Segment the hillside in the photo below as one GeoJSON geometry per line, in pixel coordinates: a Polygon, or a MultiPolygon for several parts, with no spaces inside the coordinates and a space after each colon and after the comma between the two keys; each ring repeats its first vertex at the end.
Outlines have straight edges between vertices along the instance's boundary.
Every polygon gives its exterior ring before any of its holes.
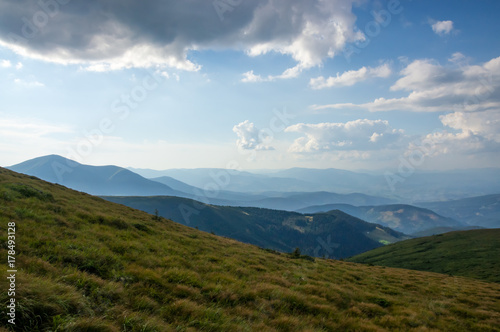
{"type": "Polygon", "coordinates": [[[366,263],[385,266],[435,272],[481,279],[488,281],[500,282],[500,229],[493,229],[489,230],[474,230],[454,232],[399,242],[358,255],[349,259],[353,262],[366,263]]]}
{"type": "MultiPolygon", "coordinates": [[[[20,331],[233,331],[363,331],[399,330],[404,331],[439,330],[461,331],[494,331],[500,329],[500,285],[438,274],[369,266],[340,261],[317,259],[313,261],[302,257],[281,254],[206,233],[120,205],[0,168],[0,228],[4,240],[9,222],[16,224],[16,328],[20,331]]],[[[0,299],[4,306],[10,300],[5,290],[9,287],[7,279],[2,277],[0,299]]],[[[3,309],[0,314],[0,327],[11,328],[3,309]]],[[[0,249],[1,255],[6,263],[7,249],[5,243],[0,249]]]]}
{"type": "Polygon", "coordinates": [[[328,214],[316,214],[304,215],[293,212],[247,207],[235,207],[208,205],[188,199],[173,197],[102,197],[108,200],[154,214],[156,209],[159,215],[191,227],[196,227],[202,230],[274,250],[289,252],[298,247],[306,254],[319,257],[342,258],[351,256],[380,246],[384,243],[390,243],[409,238],[405,235],[374,224],[370,224],[339,211],[328,214]]]}
{"type": "Polygon", "coordinates": [[[480,226],[488,228],[500,228],[500,194],[490,195],[466,198],[457,200],[437,202],[421,203],[419,205],[433,210],[445,216],[451,217],[466,224],[480,226]]]}
{"type": "Polygon", "coordinates": [[[29,160],[7,168],[20,173],[35,176],[46,181],[60,184],[73,189],[95,195],[172,195],[184,197],[187,196],[185,193],[175,190],[163,184],[149,180],[135,173],[123,168],[115,166],[94,166],[84,165],[57,155],[50,155],[29,160]]]}
{"type": "Polygon", "coordinates": [[[337,209],[361,219],[373,223],[377,223],[403,233],[412,235],[427,231],[438,227],[457,228],[463,227],[463,224],[450,218],[444,217],[430,210],[409,205],[401,204],[397,204],[374,206],[354,206],[346,204],[329,204],[327,205],[318,205],[298,210],[298,212],[305,213],[326,212],[332,210],[337,209]]]}

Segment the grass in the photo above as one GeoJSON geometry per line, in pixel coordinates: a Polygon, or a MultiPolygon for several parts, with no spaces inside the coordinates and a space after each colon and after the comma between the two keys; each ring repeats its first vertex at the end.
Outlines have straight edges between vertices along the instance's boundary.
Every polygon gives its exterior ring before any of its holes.
{"type": "Polygon", "coordinates": [[[500,283],[500,229],[458,231],[421,238],[408,240],[372,250],[348,259],[353,262],[366,263],[376,265],[442,273],[452,275],[470,277],[500,283]]]}
{"type": "MultiPolygon", "coordinates": [[[[16,222],[16,326],[8,325],[4,310],[0,314],[0,330],[35,331],[343,331],[439,331],[497,331],[500,327],[500,285],[441,274],[371,266],[333,260],[311,259],[300,254],[283,254],[189,228],[165,219],[9,171],[0,168],[0,233],[2,237],[1,258],[7,262],[7,247],[5,243],[8,222],[16,222]]],[[[0,280],[0,302],[5,306],[9,300],[7,278],[0,280]]]]}

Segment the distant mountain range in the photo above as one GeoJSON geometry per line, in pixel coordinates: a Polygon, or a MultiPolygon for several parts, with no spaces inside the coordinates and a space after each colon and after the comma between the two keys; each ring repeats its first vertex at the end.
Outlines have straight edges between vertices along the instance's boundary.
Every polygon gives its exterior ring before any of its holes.
{"type": "Polygon", "coordinates": [[[410,175],[402,175],[397,172],[391,173],[399,179],[391,185],[388,181],[391,177],[386,173],[366,173],[335,169],[321,169],[293,168],[285,170],[273,170],[243,171],[220,169],[201,168],[197,169],[172,169],[161,171],[142,169],[130,169],[147,178],[155,178],[163,176],[171,177],[195,187],[203,188],[208,185],[217,185],[222,190],[251,193],[286,192],[313,192],[324,191],[345,194],[357,192],[369,195],[386,197],[398,202],[412,204],[416,202],[441,201],[490,194],[498,194],[500,190],[500,168],[494,168],[442,171],[422,171],[416,170],[410,175]]]}
{"type": "Polygon", "coordinates": [[[451,201],[411,204],[420,206],[393,205],[397,203],[409,203],[401,197],[413,194],[412,201],[421,201],[426,198],[464,196],[468,187],[473,192],[481,190],[486,192],[495,189],[500,192],[498,169],[471,170],[461,171],[416,173],[399,183],[396,191],[386,197],[380,196],[387,188],[380,190],[376,196],[367,194],[387,185],[378,175],[353,172],[334,169],[313,169],[295,168],[277,171],[269,170],[256,173],[222,169],[176,169],[164,171],[134,170],[146,176],[155,176],[149,179],[122,167],[112,166],[94,166],[84,165],[56,155],[51,155],[30,160],[7,168],[12,170],[66,186],[73,189],[100,196],[172,196],[188,198],[208,204],[226,206],[255,207],[271,209],[312,213],[337,209],[367,221],[378,223],[408,234],[427,234],[428,229],[434,232],[462,229],[469,226],[500,227],[500,195],[496,194],[451,201]],[[350,185],[351,193],[337,193],[330,191],[320,191],[321,188],[347,190],[350,185]],[[430,187],[434,193],[426,197],[430,187]],[[353,192],[356,187],[362,192],[353,192]],[[449,185],[449,191],[444,187],[449,185]]]}
{"type": "Polygon", "coordinates": [[[145,178],[124,168],[113,166],[92,166],[84,165],[68,159],[55,155],[51,155],[33,159],[7,168],[13,171],[37,177],[46,181],[63,185],[69,188],[95,195],[172,195],[184,197],[186,194],[180,191],[175,190],[168,186],[145,178]]]}
{"type": "MultiPolygon", "coordinates": [[[[234,192],[226,190],[224,184],[233,182],[234,178],[225,170],[205,169],[206,174],[210,176],[210,181],[198,187],[187,184],[176,178],[164,176],[158,178],[148,179],[127,169],[115,166],[92,166],[84,165],[56,155],[51,155],[30,160],[7,168],[17,172],[38,177],[49,182],[61,184],[70,188],[96,195],[129,196],[169,196],[186,197],[211,204],[235,206],[249,206],[288,210],[290,211],[315,204],[338,203],[361,204],[385,204],[393,201],[385,198],[360,194],[338,194],[326,192],[268,192],[264,194],[254,194],[243,192],[234,192]]],[[[241,178],[247,177],[250,184],[254,175],[246,172],[241,172],[241,178]]],[[[261,176],[261,182],[269,185],[267,176],[261,176]]],[[[287,182],[289,179],[279,177],[278,182],[287,182]]]]}
{"type": "Polygon", "coordinates": [[[333,211],[327,214],[312,214],[304,215],[293,212],[247,207],[229,207],[209,205],[188,199],[175,197],[103,197],[104,199],[154,214],[157,210],[159,215],[185,225],[263,247],[288,252],[297,247],[301,249],[302,253],[314,256],[326,256],[332,258],[343,258],[390,243],[410,238],[408,236],[385,227],[363,221],[340,211],[333,211]]]}
{"type": "Polygon", "coordinates": [[[461,229],[464,225],[456,220],[439,215],[430,210],[409,205],[400,204],[373,206],[354,206],[346,204],[331,204],[327,205],[313,206],[307,208],[296,210],[302,213],[309,213],[326,212],[332,210],[340,210],[351,215],[369,222],[377,223],[404,233],[413,235],[416,233],[421,232],[438,227],[447,227],[451,230],[456,230],[461,229]]]}
{"type": "Polygon", "coordinates": [[[489,228],[500,228],[500,194],[493,195],[489,195],[476,197],[472,197],[458,200],[438,202],[421,203],[417,205],[433,210],[443,215],[450,217],[469,225],[474,225],[489,228]]]}

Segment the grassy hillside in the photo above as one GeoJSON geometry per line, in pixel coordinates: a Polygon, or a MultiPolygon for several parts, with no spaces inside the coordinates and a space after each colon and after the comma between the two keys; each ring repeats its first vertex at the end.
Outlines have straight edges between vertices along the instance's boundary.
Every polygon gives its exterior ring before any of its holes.
{"type": "Polygon", "coordinates": [[[500,282],[500,229],[488,229],[486,230],[474,230],[454,232],[399,242],[358,255],[349,259],[353,262],[368,263],[391,267],[396,267],[435,272],[481,279],[488,281],[500,282]]]}
{"type": "Polygon", "coordinates": [[[391,243],[410,238],[405,235],[384,227],[369,223],[339,211],[333,211],[327,214],[314,214],[304,215],[294,212],[248,207],[234,207],[207,205],[193,200],[175,197],[104,197],[108,200],[145,211],[154,214],[156,209],[160,215],[182,224],[219,235],[226,236],[244,242],[288,253],[298,247],[306,254],[319,257],[338,258],[344,258],[379,247],[386,243],[391,243]]]}
{"type": "MultiPolygon", "coordinates": [[[[322,259],[310,260],[269,251],[192,229],[173,222],[0,168],[0,232],[3,242],[0,251],[3,262],[7,262],[6,234],[8,222],[16,222],[16,329],[20,331],[332,331],[380,331],[389,330],[412,331],[442,330],[459,331],[497,331],[500,327],[500,285],[444,275],[378,267],[322,259]]],[[[4,307],[9,300],[5,275],[0,282],[0,301],[4,307]]],[[[11,329],[4,309],[0,314],[0,328],[11,329]]]]}

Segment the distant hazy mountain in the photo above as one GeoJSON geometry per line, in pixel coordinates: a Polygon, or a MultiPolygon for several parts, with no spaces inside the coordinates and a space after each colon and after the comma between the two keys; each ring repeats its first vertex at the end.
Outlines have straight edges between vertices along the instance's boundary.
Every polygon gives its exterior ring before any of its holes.
{"type": "Polygon", "coordinates": [[[421,171],[417,169],[403,174],[393,171],[392,177],[383,172],[376,172],[366,173],[335,169],[322,169],[294,168],[283,170],[236,171],[232,170],[199,168],[201,169],[174,169],[162,171],[139,169],[131,169],[148,178],[164,176],[168,176],[196,187],[203,188],[207,185],[216,185],[221,190],[227,190],[235,192],[262,193],[270,191],[277,192],[316,192],[321,191],[341,193],[345,194],[354,192],[377,196],[387,197],[401,203],[412,204],[416,202],[436,201],[463,198],[476,195],[497,194],[500,190],[500,169],[496,168],[443,171],[421,171]]]}
{"type": "Polygon", "coordinates": [[[235,192],[217,189],[217,192],[211,192],[212,187],[204,188],[200,188],[192,186],[168,176],[157,177],[149,179],[151,180],[162,183],[176,190],[190,194],[190,197],[196,199],[196,198],[201,199],[202,198],[215,204],[215,203],[227,205],[240,205],[245,203],[243,202],[256,201],[267,198],[267,196],[263,195],[235,192]]]}
{"type": "Polygon", "coordinates": [[[74,161],[55,155],[51,155],[33,159],[7,168],[20,173],[38,177],[46,181],[63,185],[69,188],[96,195],[133,195],[137,196],[166,195],[186,196],[185,193],[175,190],[166,185],[153,181],[147,179],[135,173],[123,168],[115,166],[91,166],[80,164],[74,161]]]}
{"type": "Polygon", "coordinates": [[[266,175],[255,174],[248,172],[242,171],[212,168],[186,169],[173,169],[161,171],[157,171],[131,168],[133,171],[147,177],[153,175],[154,178],[164,176],[168,176],[198,188],[214,187],[220,190],[250,193],[260,193],[268,191],[318,191],[315,185],[307,182],[292,178],[273,177],[266,175]]]}
{"type": "Polygon", "coordinates": [[[361,192],[368,193],[367,190],[379,188],[387,183],[382,176],[373,175],[345,170],[329,168],[328,169],[292,168],[289,169],[265,173],[270,176],[282,178],[294,178],[315,185],[316,191],[322,190],[326,191],[343,192],[361,192]]]}
{"type": "Polygon", "coordinates": [[[303,209],[298,210],[298,212],[305,213],[309,213],[324,212],[332,210],[339,210],[369,222],[377,223],[404,233],[413,235],[416,233],[421,232],[438,227],[449,227],[453,229],[459,229],[464,226],[459,222],[453,219],[442,216],[430,210],[409,205],[398,204],[392,205],[370,206],[360,206],[358,207],[346,204],[329,204],[331,205],[313,206],[303,209]]]}
{"type": "Polygon", "coordinates": [[[295,211],[312,205],[321,204],[328,204],[332,203],[339,204],[364,205],[374,205],[394,203],[395,201],[385,198],[356,193],[352,194],[340,194],[328,192],[314,192],[310,193],[283,193],[278,197],[272,197],[248,203],[252,206],[264,208],[281,209],[279,210],[295,211]]]}
{"type": "Polygon", "coordinates": [[[247,207],[228,207],[208,205],[188,199],[173,197],[102,197],[108,200],[151,213],[158,211],[160,215],[185,225],[189,226],[267,248],[288,252],[297,247],[305,254],[317,256],[327,256],[331,258],[339,258],[346,257],[380,246],[384,243],[389,243],[408,238],[403,234],[382,226],[366,222],[339,211],[332,212],[327,214],[316,214],[304,215],[293,212],[247,207]]]}
{"type": "Polygon", "coordinates": [[[474,197],[450,201],[421,203],[417,205],[431,209],[442,215],[456,219],[468,225],[474,225],[489,228],[500,228],[500,194],[493,195],[490,195],[474,197]]]}

